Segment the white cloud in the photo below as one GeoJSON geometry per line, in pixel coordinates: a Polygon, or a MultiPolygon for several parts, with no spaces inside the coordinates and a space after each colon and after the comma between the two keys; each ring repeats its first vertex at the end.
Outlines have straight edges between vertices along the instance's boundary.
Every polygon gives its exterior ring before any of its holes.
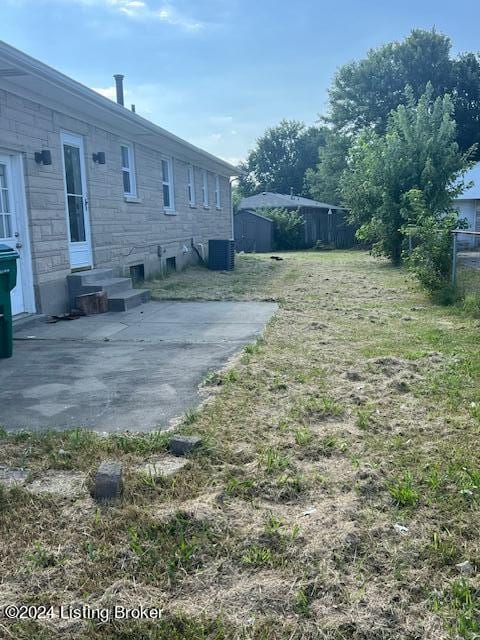
{"type": "Polygon", "coordinates": [[[222,159],[234,166],[238,166],[241,162],[243,162],[245,158],[240,157],[222,156],[222,159]]]}
{"type": "Polygon", "coordinates": [[[173,26],[177,26],[188,31],[197,31],[203,28],[205,24],[201,22],[192,20],[187,17],[182,15],[171,5],[166,4],[159,10],[154,13],[160,20],[173,26]]]}
{"type": "Polygon", "coordinates": [[[92,89],[101,95],[105,97],[115,101],[116,99],[116,88],[115,86],[112,86],[103,88],[92,87],[92,89]]]}
{"type": "MultiPolygon", "coordinates": [[[[206,23],[194,19],[178,10],[172,3],[167,0],[163,1],[155,0],[152,2],[141,0],[55,0],[58,2],[67,2],[73,4],[75,3],[95,10],[101,7],[103,7],[132,19],[147,21],[151,20],[160,22],[177,27],[185,31],[194,32],[203,29],[206,25],[206,23]]],[[[25,2],[36,2],[39,0],[22,0],[25,2]]]]}
{"type": "Polygon", "coordinates": [[[228,115],[219,115],[215,116],[210,116],[209,118],[210,122],[218,124],[228,124],[232,122],[233,121],[233,117],[228,115]]]}

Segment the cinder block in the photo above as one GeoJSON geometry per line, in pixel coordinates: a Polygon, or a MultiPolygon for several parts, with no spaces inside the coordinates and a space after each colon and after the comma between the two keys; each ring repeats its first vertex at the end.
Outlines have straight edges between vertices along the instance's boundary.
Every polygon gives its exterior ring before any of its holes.
{"type": "Polygon", "coordinates": [[[178,456],[182,456],[186,455],[200,446],[202,441],[200,437],[196,436],[190,436],[174,435],[170,441],[169,445],[169,449],[172,454],[178,456]]]}
{"type": "Polygon", "coordinates": [[[97,501],[102,502],[113,500],[120,497],[123,490],[123,474],[122,465],[117,462],[109,462],[105,461],[100,464],[95,477],[95,482],[92,495],[97,501]]]}

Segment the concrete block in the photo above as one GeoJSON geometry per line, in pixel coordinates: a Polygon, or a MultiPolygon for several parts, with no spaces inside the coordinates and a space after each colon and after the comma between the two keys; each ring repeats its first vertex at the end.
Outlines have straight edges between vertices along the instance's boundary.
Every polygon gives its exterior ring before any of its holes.
{"type": "Polygon", "coordinates": [[[123,489],[123,474],[122,465],[116,462],[106,461],[100,464],[95,477],[95,482],[92,495],[97,501],[103,502],[119,498],[123,489]]]}
{"type": "Polygon", "coordinates": [[[177,458],[168,457],[164,457],[160,458],[154,459],[148,462],[138,465],[137,472],[143,474],[157,482],[158,481],[163,478],[171,476],[175,474],[188,464],[188,460],[181,460],[177,458]]]}
{"type": "Polygon", "coordinates": [[[24,485],[28,477],[28,471],[24,469],[18,468],[9,468],[4,466],[0,466],[0,484],[10,487],[16,485],[24,485]]]}
{"type": "Polygon", "coordinates": [[[200,446],[202,441],[200,437],[196,436],[190,436],[174,435],[170,441],[169,445],[169,449],[172,454],[178,456],[182,456],[186,455],[192,451],[200,446]]]}

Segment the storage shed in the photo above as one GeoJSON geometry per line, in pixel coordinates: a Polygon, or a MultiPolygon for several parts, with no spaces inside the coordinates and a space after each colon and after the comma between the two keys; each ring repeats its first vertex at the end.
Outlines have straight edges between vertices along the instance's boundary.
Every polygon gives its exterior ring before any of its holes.
{"type": "MultiPolygon", "coordinates": [[[[355,235],[355,228],[348,223],[346,212],[343,208],[330,204],[320,202],[298,196],[292,194],[288,195],[269,192],[264,192],[256,195],[244,198],[240,203],[238,212],[236,217],[245,211],[265,219],[261,214],[264,209],[278,208],[297,211],[304,220],[304,247],[312,247],[319,241],[337,248],[348,248],[354,246],[356,242],[355,235]]],[[[251,227],[250,234],[254,231],[255,227],[251,227]]]]}
{"type": "Polygon", "coordinates": [[[245,209],[238,212],[234,217],[234,228],[235,246],[237,252],[243,251],[247,253],[256,252],[269,252],[273,250],[273,241],[274,225],[273,221],[268,218],[248,209],[245,209]]]}

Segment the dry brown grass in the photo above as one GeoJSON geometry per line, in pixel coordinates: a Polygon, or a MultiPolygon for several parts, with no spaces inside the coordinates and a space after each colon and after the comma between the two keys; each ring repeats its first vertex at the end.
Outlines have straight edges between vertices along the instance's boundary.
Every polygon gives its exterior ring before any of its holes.
{"type": "Polygon", "coordinates": [[[279,300],[280,308],[259,342],[250,346],[224,370],[208,377],[203,388],[208,401],[186,419],[185,430],[203,435],[206,444],[179,474],[154,486],[132,471],[138,462],[165,449],[162,435],[100,438],[90,434],[50,434],[44,437],[3,438],[2,455],[11,465],[27,464],[34,476],[41,469],[60,468],[91,473],[99,459],[108,456],[122,460],[127,468],[126,494],[121,504],[98,509],[88,496],[53,499],[19,489],[0,495],[1,571],[0,606],[9,603],[86,603],[160,606],[165,612],[162,623],[119,622],[100,626],[72,621],[14,624],[0,620],[6,638],[32,638],[259,639],[442,639],[450,635],[474,638],[478,583],[475,574],[462,581],[454,564],[469,559],[474,566],[480,559],[478,543],[480,481],[478,435],[480,413],[472,406],[480,377],[480,360],[471,353],[479,331],[474,322],[429,304],[403,273],[358,252],[284,254],[284,262],[272,262],[266,257],[242,257],[235,275],[193,270],[153,284],[155,297],[199,297],[279,300]],[[60,448],[69,450],[69,458],[57,455],[60,448]],[[401,534],[394,524],[409,528],[401,534]]]}

